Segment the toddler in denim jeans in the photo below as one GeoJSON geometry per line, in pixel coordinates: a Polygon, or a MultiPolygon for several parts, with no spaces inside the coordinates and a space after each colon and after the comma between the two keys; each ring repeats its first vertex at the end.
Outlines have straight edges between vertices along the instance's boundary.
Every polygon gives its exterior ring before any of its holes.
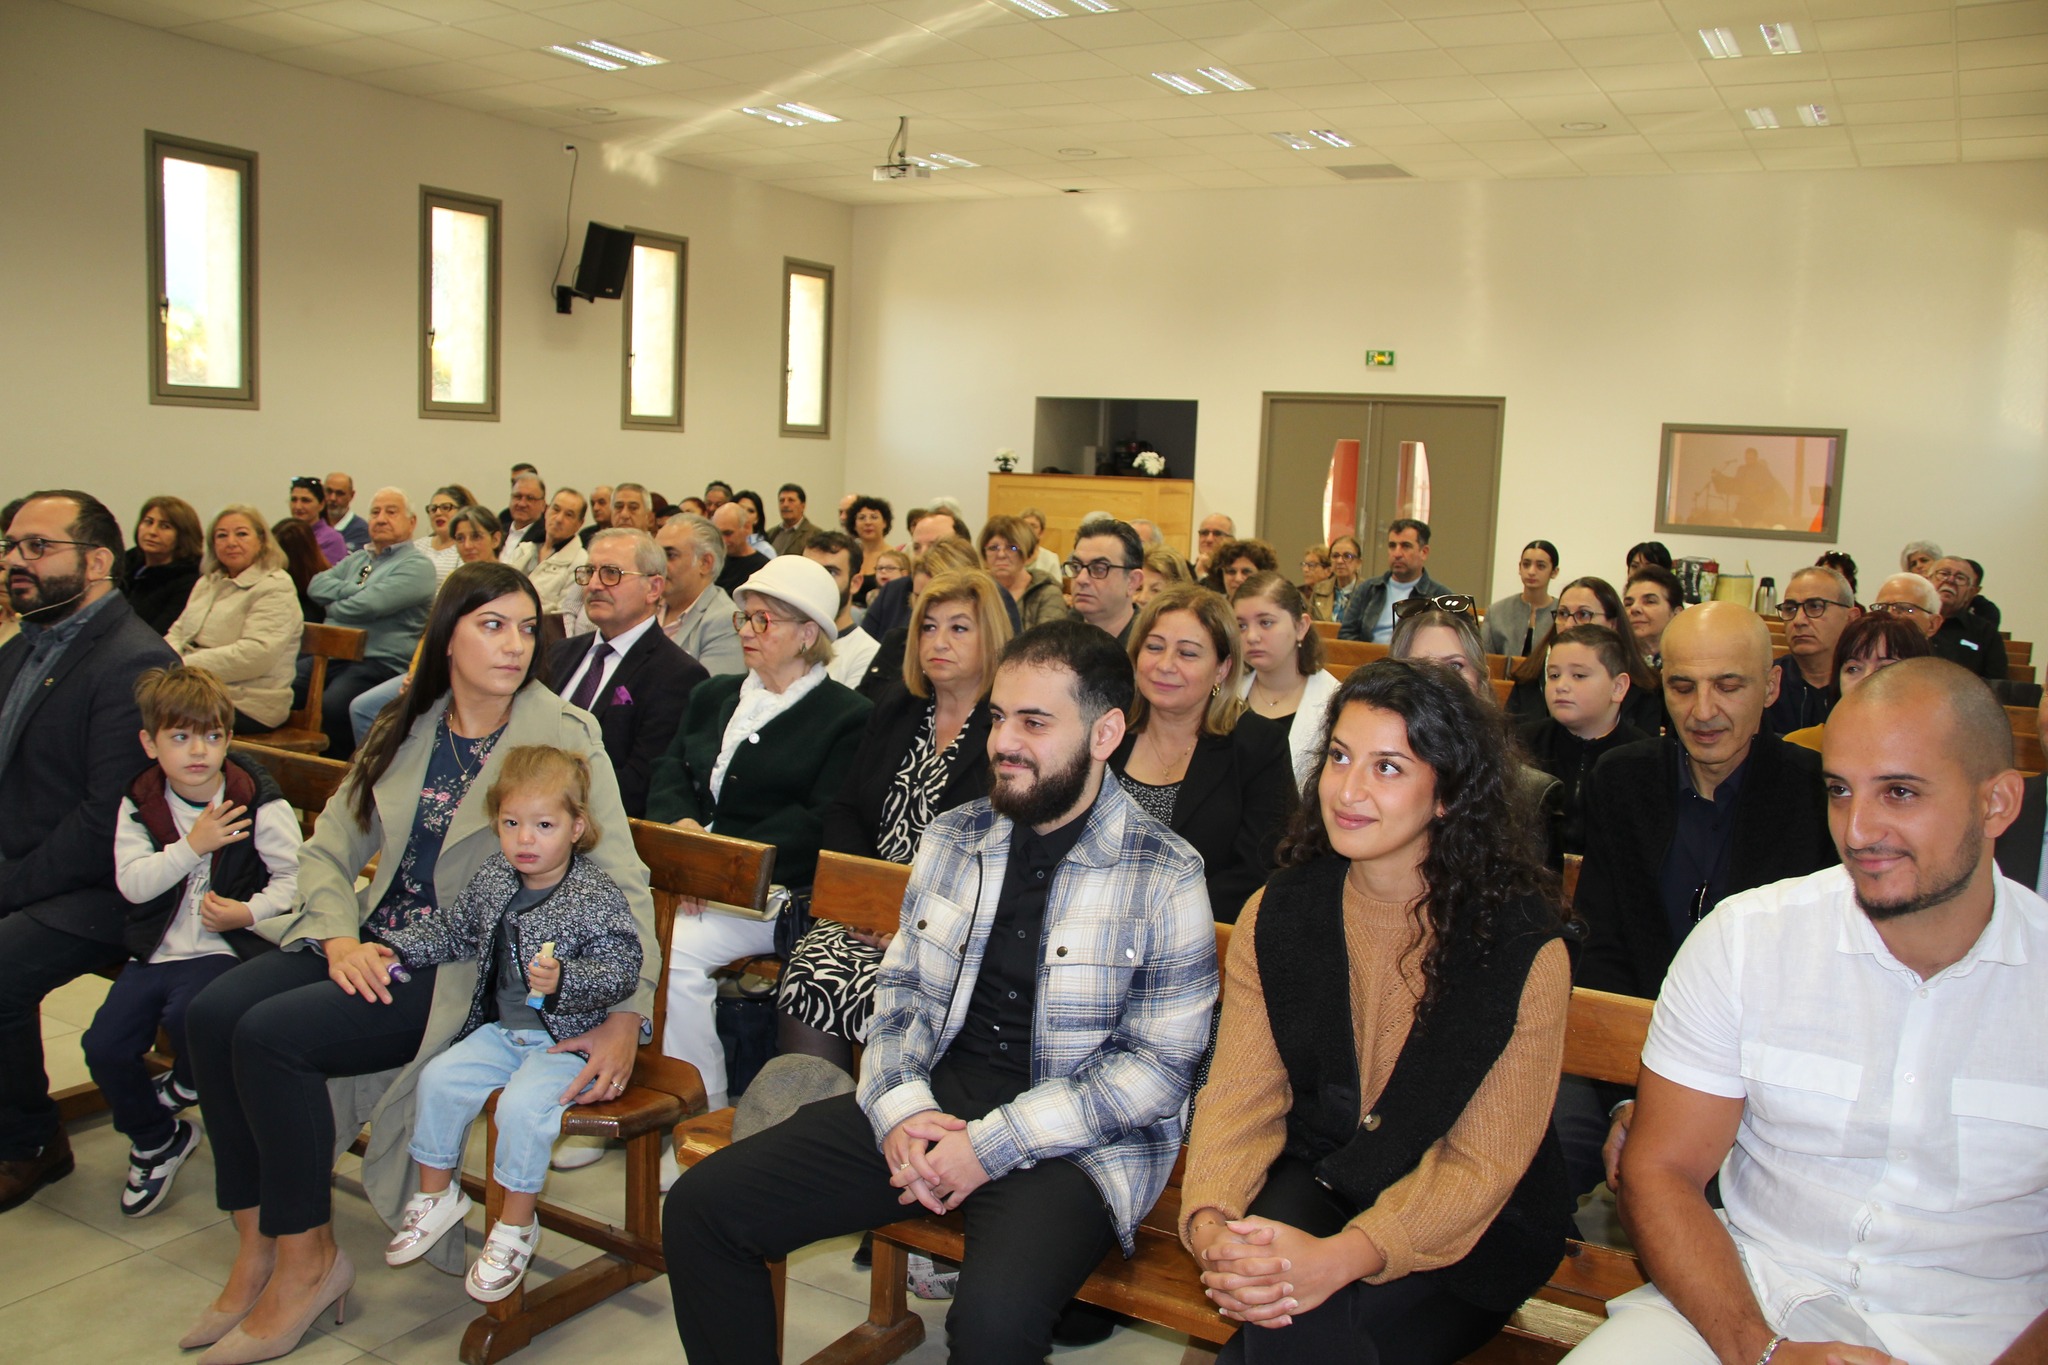
{"type": "Polygon", "coordinates": [[[408,968],[470,958],[478,962],[474,999],[456,1042],[422,1068],[410,1154],[418,1165],[420,1192],[410,1200],[384,1256],[394,1267],[418,1259],[463,1219],[472,1205],[456,1181],[469,1128],[492,1092],[499,1090],[494,1177],[506,1193],[502,1213],[466,1278],[469,1294],[485,1303],[503,1299],[519,1286],[539,1240],[536,1205],[565,1107],[563,1099],[588,1057],[560,1045],[603,1023],[608,1012],[635,993],[642,960],[638,933],[623,893],[584,857],[601,834],[589,814],[590,769],[583,757],[557,748],[527,745],[508,752],[500,776],[487,794],[487,809],[500,837],[500,853],[486,861],[451,909],[424,916],[384,939],[408,968]]]}

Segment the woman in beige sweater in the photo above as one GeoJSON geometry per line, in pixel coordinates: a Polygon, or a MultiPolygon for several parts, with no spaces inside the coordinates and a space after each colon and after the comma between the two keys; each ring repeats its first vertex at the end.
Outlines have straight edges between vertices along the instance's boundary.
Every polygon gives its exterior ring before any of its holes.
{"type": "Polygon", "coordinates": [[[1354,671],[1330,702],[1330,733],[1315,785],[1281,851],[1281,868],[1239,918],[1226,963],[1221,1025],[1210,1081],[1198,1097],[1183,1190],[1181,1232],[1220,1314],[1247,1325],[1224,1349],[1222,1361],[1451,1363],[1485,1343],[1559,1261],[1572,1208],[1550,1126],[1571,981],[1558,911],[1538,858],[1536,836],[1514,814],[1508,741],[1499,715],[1440,665],[1385,660],[1354,671]]]}
{"type": "Polygon", "coordinates": [[[235,733],[258,734],[283,726],[289,715],[294,671],[304,625],[294,581],[287,571],[284,551],[275,544],[261,515],[251,506],[230,505],[217,514],[209,531],[200,577],[165,637],[187,665],[207,669],[224,683],[235,705],[235,733]]]}

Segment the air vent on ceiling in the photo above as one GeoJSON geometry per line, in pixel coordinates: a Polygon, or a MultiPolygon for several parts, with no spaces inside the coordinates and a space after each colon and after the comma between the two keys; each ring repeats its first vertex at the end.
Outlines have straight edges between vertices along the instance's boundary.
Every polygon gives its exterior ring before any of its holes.
{"type": "Polygon", "coordinates": [[[1412,173],[1390,163],[1330,166],[1326,168],[1338,176],[1350,180],[1380,180],[1412,178],[1412,173]]]}

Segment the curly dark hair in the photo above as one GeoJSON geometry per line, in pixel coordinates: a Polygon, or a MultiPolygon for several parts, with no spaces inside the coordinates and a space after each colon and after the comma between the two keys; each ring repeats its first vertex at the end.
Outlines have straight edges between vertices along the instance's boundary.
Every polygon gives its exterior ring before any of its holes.
{"type": "MultiPolygon", "coordinates": [[[[1416,933],[1404,956],[1433,934],[1422,962],[1424,994],[1416,1010],[1420,1020],[1440,997],[1446,974],[1483,957],[1500,938],[1509,906],[1536,896],[1558,907],[1558,924],[1564,923],[1554,878],[1540,863],[1541,834],[1518,809],[1510,788],[1515,765],[1510,734],[1499,709],[1487,706],[1451,670],[1430,662],[1383,659],[1355,669],[1332,696],[1325,719],[1317,772],[1328,762],[1333,727],[1346,708],[1358,703],[1402,717],[1411,751],[1433,770],[1440,813],[1431,823],[1421,869],[1425,891],[1412,908],[1416,933]]],[[[1333,853],[1319,798],[1302,801],[1277,852],[1280,867],[1299,867],[1333,853]]]]}
{"type": "Polygon", "coordinates": [[[857,534],[854,529],[859,515],[863,510],[874,509],[882,518],[884,535],[893,528],[894,520],[893,509],[888,501],[875,496],[861,495],[849,506],[845,518],[845,524],[850,534],[857,534]]]}

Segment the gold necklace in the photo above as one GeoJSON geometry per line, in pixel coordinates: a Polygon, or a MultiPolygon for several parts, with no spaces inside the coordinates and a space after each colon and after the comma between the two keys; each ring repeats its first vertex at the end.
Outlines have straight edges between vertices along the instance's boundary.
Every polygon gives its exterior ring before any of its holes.
{"type": "Polygon", "coordinates": [[[1197,741],[1191,741],[1174,762],[1168,763],[1164,761],[1162,749],[1154,731],[1148,728],[1144,736],[1158,763],[1160,775],[1170,779],[1175,772],[1180,771],[1182,766],[1190,756],[1197,741]]]}

